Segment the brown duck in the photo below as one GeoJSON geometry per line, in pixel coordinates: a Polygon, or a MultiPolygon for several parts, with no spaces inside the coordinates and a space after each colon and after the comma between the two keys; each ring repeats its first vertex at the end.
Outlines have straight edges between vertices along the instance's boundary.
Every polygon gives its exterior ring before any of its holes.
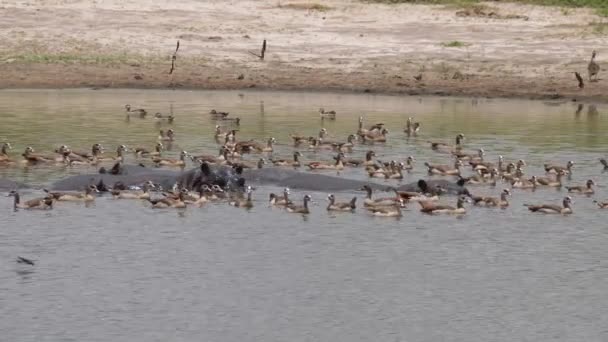
{"type": "Polygon", "coordinates": [[[562,206],[550,204],[524,204],[530,211],[535,212],[550,214],[564,214],[562,215],[570,214],[573,212],[571,207],[572,201],[571,197],[567,196],[562,200],[562,206]]]}

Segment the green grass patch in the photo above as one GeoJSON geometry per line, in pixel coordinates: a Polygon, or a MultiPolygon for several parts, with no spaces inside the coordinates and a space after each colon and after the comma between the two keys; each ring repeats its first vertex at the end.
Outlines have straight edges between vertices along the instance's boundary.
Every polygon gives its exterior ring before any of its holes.
{"type": "Polygon", "coordinates": [[[448,42],[444,42],[440,44],[440,45],[444,47],[455,48],[460,48],[468,46],[469,44],[459,41],[452,41],[448,42]]]}
{"type": "MultiPolygon", "coordinates": [[[[596,9],[597,14],[601,16],[608,17],[608,0],[508,0],[508,2],[539,5],[546,6],[558,6],[568,8],[580,8],[587,7],[596,9]]],[[[411,4],[452,5],[460,7],[470,6],[480,2],[479,0],[363,0],[367,2],[390,4],[411,4]]]]}

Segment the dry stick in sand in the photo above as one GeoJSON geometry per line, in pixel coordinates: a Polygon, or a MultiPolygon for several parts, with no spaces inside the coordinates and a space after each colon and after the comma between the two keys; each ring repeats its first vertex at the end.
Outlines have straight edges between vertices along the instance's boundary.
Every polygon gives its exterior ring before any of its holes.
{"type": "Polygon", "coordinates": [[[579,73],[578,72],[574,72],[575,76],[578,81],[578,87],[582,89],[584,88],[584,83],[583,79],[579,73]]]}
{"type": "Polygon", "coordinates": [[[172,74],[175,69],[175,64],[177,56],[177,53],[180,46],[180,43],[178,39],[175,51],[173,55],[172,54],[172,59],[171,68],[169,74],[172,74]]]}
{"type": "Polygon", "coordinates": [[[256,54],[257,53],[249,52],[249,53],[261,59],[261,60],[265,60],[264,59],[266,48],[266,41],[264,38],[260,55],[256,54]]]}

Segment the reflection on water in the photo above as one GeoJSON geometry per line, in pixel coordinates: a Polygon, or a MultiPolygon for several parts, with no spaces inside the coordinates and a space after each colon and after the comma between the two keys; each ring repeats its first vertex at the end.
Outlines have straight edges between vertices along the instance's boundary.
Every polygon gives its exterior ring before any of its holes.
{"type": "MultiPolygon", "coordinates": [[[[268,193],[281,191],[273,186],[260,186],[255,193],[255,207],[248,211],[218,203],[180,211],[154,210],[139,202],[98,198],[90,208],[77,204],[60,204],[51,212],[12,212],[11,199],[0,195],[0,285],[0,332],[9,341],[76,340],[285,341],[392,341],[397,340],[418,341],[607,340],[608,315],[604,284],[608,276],[608,234],[602,220],[607,213],[596,209],[591,200],[608,198],[599,158],[604,156],[607,123],[602,105],[504,100],[267,92],[217,92],[110,90],[28,91],[0,91],[0,141],[10,141],[17,157],[29,145],[44,154],[63,144],[85,151],[96,141],[107,147],[109,155],[118,145],[154,147],[160,129],[174,128],[177,137],[168,155],[177,157],[180,151],[214,154],[219,150],[213,138],[215,122],[206,114],[212,109],[223,110],[243,119],[238,136],[262,141],[273,135],[278,142],[273,156],[291,158],[291,132],[314,135],[324,126],[337,141],[356,130],[358,116],[364,116],[367,124],[384,122],[390,132],[386,145],[358,146],[352,155],[359,158],[371,147],[382,161],[416,156],[417,164],[402,182],[414,181],[424,176],[423,162],[450,163],[448,156],[431,152],[427,140],[452,141],[456,134],[465,133],[467,149],[484,148],[490,161],[502,154],[509,160],[526,159],[526,174],[543,175],[542,163],[576,161],[570,184],[581,184],[591,177],[598,183],[597,194],[591,198],[575,196],[574,213],[570,218],[528,214],[523,203],[560,202],[566,190],[516,191],[507,210],[472,208],[462,217],[420,215],[417,205],[410,205],[400,220],[372,217],[359,208],[356,213],[326,214],[326,193],[312,193],[311,216],[294,215],[266,205],[268,193]],[[422,123],[421,135],[408,137],[402,132],[408,115],[422,123]],[[132,118],[125,123],[124,104],[150,111],[147,119],[132,118]],[[157,125],[151,117],[156,112],[176,115],[174,125],[157,125]],[[18,254],[38,260],[32,269],[17,267],[14,261],[18,254]],[[338,111],[337,120],[320,120],[318,108],[338,111]]],[[[87,169],[48,167],[1,167],[0,176],[38,185],[87,169]]],[[[330,159],[330,153],[304,150],[304,161],[330,159]]],[[[503,185],[494,188],[472,187],[474,193],[497,196],[503,185]]],[[[346,169],[343,177],[367,179],[361,170],[346,169]]],[[[345,200],[362,192],[336,193],[337,200],[345,200]]],[[[294,191],[293,197],[300,201],[304,192],[294,191]]]]}

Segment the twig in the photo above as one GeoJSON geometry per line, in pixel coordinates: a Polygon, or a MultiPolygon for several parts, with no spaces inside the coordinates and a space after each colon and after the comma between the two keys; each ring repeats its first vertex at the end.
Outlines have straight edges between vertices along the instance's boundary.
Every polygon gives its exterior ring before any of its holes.
{"type": "Polygon", "coordinates": [[[585,88],[584,87],[584,83],[583,79],[579,73],[578,72],[574,72],[576,78],[578,82],[578,87],[581,89],[585,88]]]}
{"type": "Polygon", "coordinates": [[[261,59],[262,60],[264,60],[266,48],[266,41],[264,38],[263,42],[261,52],[259,55],[253,52],[249,51],[248,52],[253,55],[261,59]]]}
{"type": "Polygon", "coordinates": [[[169,74],[172,74],[175,69],[176,65],[177,53],[179,49],[180,45],[180,43],[178,39],[175,51],[173,55],[172,54],[172,59],[171,68],[169,74]]]}

